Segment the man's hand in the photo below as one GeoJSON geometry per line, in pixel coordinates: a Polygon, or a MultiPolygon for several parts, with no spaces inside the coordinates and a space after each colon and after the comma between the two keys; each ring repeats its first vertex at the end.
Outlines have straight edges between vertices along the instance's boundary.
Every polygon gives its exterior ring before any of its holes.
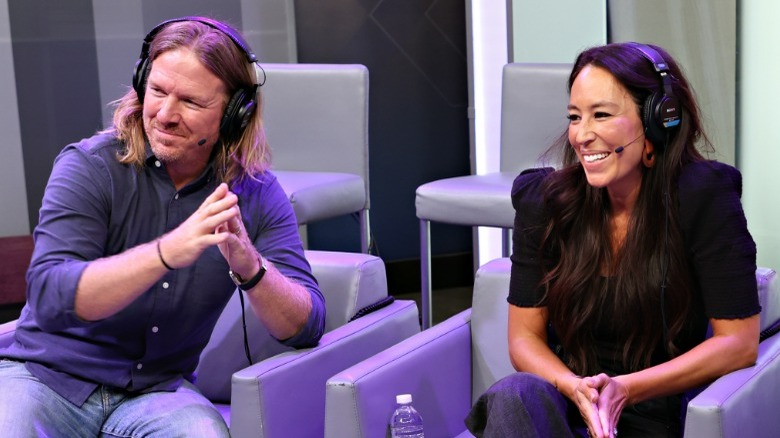
{"type": "MultiPolygon", "coordinates": [[[[225,254],[222,244],[229,241],[234,242],[233,247],[238,237],[234,233],[237,226],[240,233],[246,235],[238,207],[238,197],[228,190],[227,184],[222,183],[211,193],[194,213],[175,229],[160,238],[161,250],[168,265],[174,268],[180,268],[188,266],[195,262],[205,249],[211,246],[220,245],[220,250],[225,254]]],[[[241,266],[248,270],[252,266],[241,266]]],[[[241,275],[244,271],[236,271],[241,275]]]]}
{"type": "Polygon", "coordinates": [[[261,266],[258,253],[249,238],[244,225],[239,207],[236,205],[232,207],[236,215],[216,228],[215,233],[220,234],[227,234],[227,238],[223,242],[218,245],[221,253],[228,263],[231,270],[241,278],[247,280],[251,278],[259,271],[261,266]]]}

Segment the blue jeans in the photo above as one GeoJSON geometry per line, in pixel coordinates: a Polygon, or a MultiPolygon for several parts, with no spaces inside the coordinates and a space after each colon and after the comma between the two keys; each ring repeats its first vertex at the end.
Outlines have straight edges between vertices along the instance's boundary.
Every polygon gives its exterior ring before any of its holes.
{"type": "Polygon", "coordinates": [[[99,386],[81,407],[75,406],[45,385],[27,371],[23,363],[0,358],[0,435],[4,437],[135,437],[229,437],[227,425],[215,407],[190,383],[186,381],[176,392],[155,392],[144,394],[132,394],[122,390],[99,386]]]}

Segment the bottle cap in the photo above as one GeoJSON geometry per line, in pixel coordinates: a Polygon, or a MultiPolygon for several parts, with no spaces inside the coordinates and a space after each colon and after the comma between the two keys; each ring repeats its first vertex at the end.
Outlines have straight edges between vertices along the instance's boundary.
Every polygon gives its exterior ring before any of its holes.
{"type": "Polygon", "coordinates": [[[401,394],[396,396],[396,402],[399,404],[408,404],[412,402],[412,395],[410,394],[401,394]]]}

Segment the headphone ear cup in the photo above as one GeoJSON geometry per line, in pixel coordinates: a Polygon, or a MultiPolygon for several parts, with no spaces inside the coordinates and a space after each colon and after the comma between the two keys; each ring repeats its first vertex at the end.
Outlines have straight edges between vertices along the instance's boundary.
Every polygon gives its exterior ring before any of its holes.
{"type": "Polygon", "coordinates": [[[135,67],[132,81],[132,85],[137,95],[139,102],[143,103],[147,78],[149,73],[150,63],[148,57],[143,57],[138,60],[135,67]]]}
{"type": "Polygon", "coordinates": [[[220,124],[220,134],[224,142],[231,142],[237,140],[249,122],[255,110],[256,104],[251,92],[246,89],[239,89],[233,95],[227,105],[220,124]]]}
{"type": "Polygon", "coordinates": [[[664,129],[659,117],[658,111],[665,97],[659,93],[654,93],[645,100],[642,111],[642,121],[645,128],[645,135],[653,144],[658,149],[662,148],[665,140],[664,129]]]}

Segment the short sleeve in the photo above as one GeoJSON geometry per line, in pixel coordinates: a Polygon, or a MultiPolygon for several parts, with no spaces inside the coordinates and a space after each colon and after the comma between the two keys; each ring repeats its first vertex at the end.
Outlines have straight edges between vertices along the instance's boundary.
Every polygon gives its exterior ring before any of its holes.
{"type": "Polygon", "coordinates": [[[547,261],[541,259],[540,245],[547,220],[541,188],[545,178],[554,171],[551,167],[524,170],[515,180],[512,189],[512,201],[515,212],[515,217],[513,233],[513,248],[511,258],[511,271],[509,295],[507,301],[511,304],[522,307],[535,307],[541,305],[543,291],[540,284],[547,261]]]}
{"type": "Polygon", "coordinates": [[[728,319],[749,317],[760,311],[755,274],[756,268],[756,246],[749,231],[741,202],[742,181],[740,172],[734,167],[714,161],[687,164],[680,175],[678,192],[681,225],[695,282],[701,292],[707,317],[728,319]]]}

